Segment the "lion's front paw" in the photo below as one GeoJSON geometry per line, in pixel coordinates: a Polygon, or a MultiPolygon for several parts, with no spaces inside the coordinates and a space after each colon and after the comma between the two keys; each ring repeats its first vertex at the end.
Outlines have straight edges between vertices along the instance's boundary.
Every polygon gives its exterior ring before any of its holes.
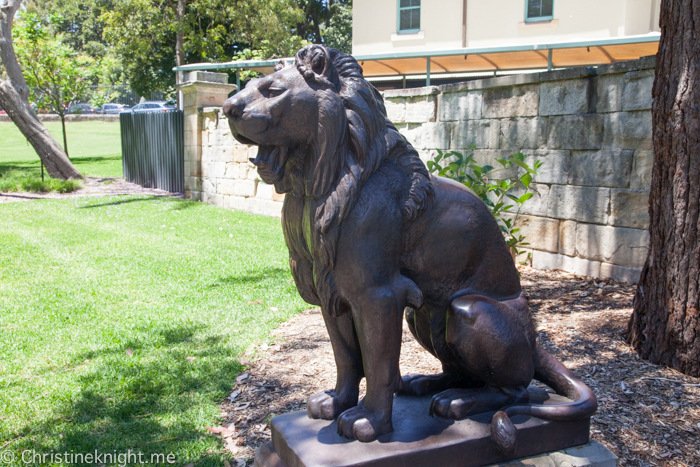
{"type": "Polygon", "coordinates": [[[338,433],[346,438],[358,440],[362,442],[369,442],[384,434],[391,432],[393,428],[390,417],[382,417],[360,406],[356,406],[343,412],[338,419],[338,433]]]}
{"type": "Polygon", "coordinates": [[[307,411],[309,418],[318,419],[333,420],[341,413],[348,408],[347,404],[344,405],[334,390],[328,390],[317,394],[309,398],[307,404],[307,411]]]}

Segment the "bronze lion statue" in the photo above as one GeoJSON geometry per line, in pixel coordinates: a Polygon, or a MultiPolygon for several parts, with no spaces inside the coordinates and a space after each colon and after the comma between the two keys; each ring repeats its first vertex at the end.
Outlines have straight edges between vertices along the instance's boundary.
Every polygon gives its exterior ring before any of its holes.
{"type": "Polygon", "coordinates": [[[417,153],[388,119],[381,94],[363,78],[362,69],[352,56],[321,45],[309,45],[298,52],[293,66],[278,66],[275,73],[250,81],[244,89],[227,100],[223,109],[236,140],[259,147],[254,163],[262,180],[286,194],[281,218],[295,284],[303,300],[321,307],[337,366],[336,387],[309,398],[307,408],[310,418],[338,419],[338,432],[345,437],[367,442],[391,431],[393,393],[420,395],[434,393],[429,409],[432,415],[456,419],[478,413],[497,411],[491,422],[492,439],[505,454],[515,451],[515,428],[508,416],[521,413],[547,419],[565,420],[590,417],[598,406],[593,392],[536,342],[536,334],[514,262],[494,218],[482,201],[461,184],[429,174],[417,153]],[[413,335],[423,347],[442,362],[442,374],[400,376],[399,363],[403,315],[413,335]],[[573,402],[547,406],[528,403],[528,386],[534,377],[573,402]],[[359,402],[359,383],[364,376],[367,383],[366,396],[359,402]]]}

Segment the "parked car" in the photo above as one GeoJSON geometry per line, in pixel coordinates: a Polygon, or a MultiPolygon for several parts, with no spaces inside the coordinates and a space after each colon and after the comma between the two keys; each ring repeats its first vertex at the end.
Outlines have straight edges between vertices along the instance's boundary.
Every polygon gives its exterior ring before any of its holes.
{"type": "Polygon", "coordinates": [[[167,111],[176,110],[176,107],[174,105],[170,105],[167,101],[148,101],[135,105],[130,111],[134,113],[141,113],[159,111],[167,111]]]}
{"type": "Polygon", "coordinates": [[[101,114],[118,114],[122,112],[130,110],[130,107],[122,104],[112,103],[104,104],[97,112],[101,114]]]}
{"type": "MultiPolygon", "coordinates": [[[[34,103],[30,103],[30,106],[34,113],[38,113],[38,106],[34,103]]],[[[0,115],[6,115],[7,113],[1,106],[0,109],[0,115]]]]}
{"type": "Polygon", "coordinates": [[[71,104],[66,112],[69,114],[95,114],[96,112],[93,107],[86,103],[79,103],[75,104],[71,104]]]}

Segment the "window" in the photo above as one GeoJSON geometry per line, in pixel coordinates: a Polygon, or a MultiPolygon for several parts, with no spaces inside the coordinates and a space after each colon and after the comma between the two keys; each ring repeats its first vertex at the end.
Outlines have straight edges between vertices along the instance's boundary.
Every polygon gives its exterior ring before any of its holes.
{"type": "Polygon", "coordinates": [[[399,0],[399,19],[398,32],[399,34],[416,33],[420,31],[420,0],[399,0]]]}
{"type": "Polygon", "coordinates": [[[526,0],[526,16],[525,21],[545,21],[553,19],[553,0],[526,0]]]}

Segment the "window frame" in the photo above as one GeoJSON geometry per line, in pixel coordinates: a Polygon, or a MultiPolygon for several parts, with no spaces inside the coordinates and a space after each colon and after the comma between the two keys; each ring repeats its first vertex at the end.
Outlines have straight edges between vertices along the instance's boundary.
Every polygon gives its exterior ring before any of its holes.
{"type": "Polygon", "coordinates": [[[525,23],[531,22],[535,22],[552,21],[554,18],[554,0],[552,0],[552,15],[547,16],[529,17],[528,16],[529,4],[531,0],[525,0],[525,23]]]}
{"type": "Polygon", "coordinates": [[[421,11],[422,9],[422,4],[417,6],[401,7],[401,0],[397,0],[397,34],[415,34],[421,31],[420,27],[417,29],[401,29],[401,12],[404,10],[409,10],[418,9],[419,17],[419,23],[423,24],[422,23],[421,11]]]}

